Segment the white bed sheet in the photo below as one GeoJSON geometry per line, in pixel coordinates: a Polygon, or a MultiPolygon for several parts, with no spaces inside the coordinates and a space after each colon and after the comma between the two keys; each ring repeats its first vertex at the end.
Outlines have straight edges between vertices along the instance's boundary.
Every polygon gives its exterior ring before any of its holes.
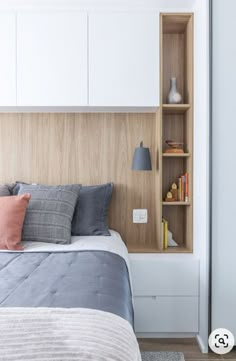
{"type": "Polygon", "coordinates": [[[129,261],[128,256],[128,251],[119,233],[113,230],[110,230],[111,236],[71,236],[71,244],[65,245],[42,242],[26,241],[22,243],[24,249],[23,252],[56,252],[60,252],[88,250],[99,250],[111,252],[119,255],[125,259],[126,263],[130,262],[129,261]]]}
{"type": "Polygon", "coordinates": [[[0,250],[0,252],[48,252],[52,251],[55,252],[59,252],[64,251],[64,252],[84,250],[102,250],[107,251],[118,254],[125,259],[129,258],[128,257],[128,252],[126,247],[119,233],[113,230],[110,230],[111,236],[71,236],[71,244],[67,244],[63,245],[44,242],[28,241],[22,241],[23,251],[15,250],[0,250]]]}

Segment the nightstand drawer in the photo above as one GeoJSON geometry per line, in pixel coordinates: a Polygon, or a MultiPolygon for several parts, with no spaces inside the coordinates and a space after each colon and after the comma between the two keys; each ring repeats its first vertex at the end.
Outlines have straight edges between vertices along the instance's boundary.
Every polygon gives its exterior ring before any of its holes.
{"type": "Polygon", "coordinates": [[[194,333],[198,332],[198,307],[199,301],[198,297],[134,297],[134,316],[135,332],[144,333],[159,333],[171,333],[180,332],[185,333],[189,332],[194,333]]]}
{"type": "Polygon", "coordinates": [[[199,296],[199,263],[198,259],[180,260],[175,260],[171,259],[165,260],[157,259],[159,260],[146,260],[148,259],[135,260],[131,259],[131,267],[133,291],[134,296],[199,296]]]}

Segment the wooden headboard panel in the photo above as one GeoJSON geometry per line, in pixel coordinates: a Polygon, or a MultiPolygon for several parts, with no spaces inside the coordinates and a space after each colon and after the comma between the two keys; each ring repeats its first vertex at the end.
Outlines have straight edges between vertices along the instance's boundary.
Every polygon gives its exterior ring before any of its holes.
{"type": "Polygon", "coordinates": [[[158,118],[156,114],[96,113],[79,114],[69,113],[9,113],[0,115],[0,183],[19,181],[53,184],[81,183],[85,185],[97,184],[112,181],[115,185],[109,218],[110,227],[120,232],[130,248],[145,245],[152,244],[156,238],[156,220],[158,216],[155,202],[157,189],[158,172],[156,168],[157,160],[157,144],[156,125],[158,118]],[[131,165],[134,149],[142,139],[145,145],[150,147],[153,167],[153,172],[135,172],[131,170],[131,165]],[[149,224],[132,224],[132,208],[148,208],[149,224]]]}

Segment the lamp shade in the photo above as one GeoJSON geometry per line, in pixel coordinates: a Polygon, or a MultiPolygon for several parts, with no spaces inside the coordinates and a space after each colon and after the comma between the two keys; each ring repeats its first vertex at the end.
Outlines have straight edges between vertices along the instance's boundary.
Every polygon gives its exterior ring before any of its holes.
{"type": "Polygon", "coordinates": [[[150,154],[149,148],[143,147],[143,142],[141,142],[140,145],[140,147],[135,148],[132,165],[132,170],[141,170],[148,171],[152,170],[152,168],[150,154]]]}

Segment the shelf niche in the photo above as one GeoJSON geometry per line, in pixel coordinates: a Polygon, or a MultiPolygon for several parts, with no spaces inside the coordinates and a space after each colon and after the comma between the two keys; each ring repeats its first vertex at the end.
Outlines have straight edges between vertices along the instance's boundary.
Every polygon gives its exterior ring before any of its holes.
{"type": "MultiPolygon", "coordinates": [[[[181,205],[171,207],[167,206],[163,206],[163,217],[168,220],[168,224],[169,228],[173,235],[173,239],[179,244],[180,250],[186,247],[186,251],[191,252],[193,248],[192,239],[192,227],[191,218],[192,220],[191,211],[191,206],[185,207],[181,205]]],[[[179,247],[175,247],[177,252],[179,247]]],[[[168,247],[171,249],[172,247],[168,247]]]]}
{"type": "Polygon", "coordinates": [[[163,77],[162,99],[162,103],[165,104],[170,87],[170,79],[175,76],[177,80],[177,88],[183,97],[183,103],[191,106],[193,99],[192,85],[193,81],[193,14],[162,14],[162,41],[163,69],[162,73],[163,77]]]}
{"type": "Polygon", "coordinates": [[[184,143],[184,152],[189,154],[192,147],[192,139],[191,135],[192,131],[192,122],[188,120],[191,118],[191,109],[184,114],[174,113],[163,113],[162,132],[162,138],[163,136],[162,145],[162,149],[163,153],[170,147],[166,144],[166,140],[171,140],[174,138],[175,141],[182,142],[184,143]]]}
{"type": "Polygon", "coordinates": [[[162,183],[162,197],[164,202],[167,192],[171,189],[171,185],[174,183],[178,184],[178,178],[182,175],[186,173],[190,174],[189,175],[189,199],[191,199],[192,192],[191,183],[191,168],[192,160],[189,158],[184,158],[178,157],[180,158],[164,158],[163,161],[163,169],[162,176],[163,174],[162,183]]]}

